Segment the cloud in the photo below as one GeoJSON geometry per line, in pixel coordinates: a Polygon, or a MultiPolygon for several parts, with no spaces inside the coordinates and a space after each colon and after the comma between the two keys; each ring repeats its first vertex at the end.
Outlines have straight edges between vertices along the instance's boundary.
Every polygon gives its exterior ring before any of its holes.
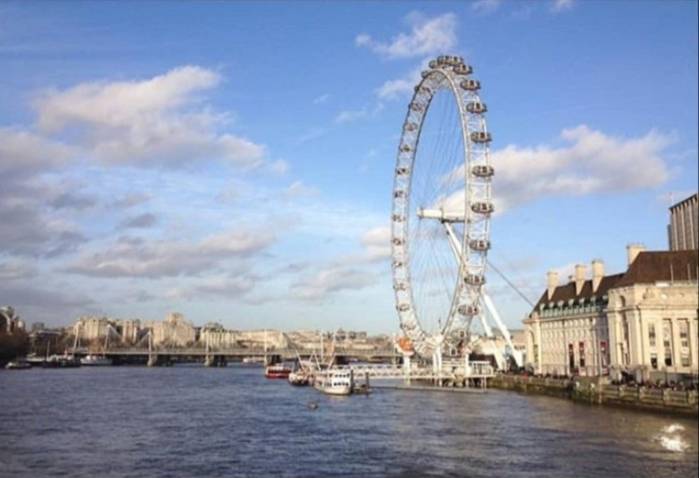
{"type": "Polygon", "coordinates": [[[366,117],[368,113],[366,109],[362,109],[360,110],[349,110],[341,111],[335,118],[335,122],[339,124],[347,123],[359,120],[366,117]]]}
{"type": "Polygon", "coordinates": [[[268,171],[276,175],[282,175],[286,174],[289,170],[289,165],[287,161],[281,160],[276,160],[276,161],[269,163],[267,167],[268,171]]]}
{"type": "Polygon", "coordinates": [[[111,208],[127,209],[144,203],[150,200],[152,196],[147,193],[132,193],[116,199],[110,203],[111,208]]]}
{"type": "Polygon", "coordinates": [[[314,196],[320,192],[315,188],[305,185],[302,181],[296,181],[289,185],[284,192],[284,196],[287,198],[296,198],[314,196]]]}
{"type": "Polygon", "coordinates": [[[390,59],[409,58],[438,54],[442,54],[451,50],[455,47],[457,42],[456,33],[456,15],[450,12],[430,19],[418,13],[412,13],[405,18],[411,27],[410,33],[400,33],[389,42],[382,42],[374,40],[371,36],[365,33],[359,34],[355,39],[355,45],[359,47],[368,48],[375,53],[390,59]]]}
{"type": "Polygon", "coordinates": [[[307,276],[291,285],[292,298],[308,301],[321,301],[339,292],[349,290],[360,290],[375,284],[378,279],[376,273],[349,266],[338,264],[334,264],[322,268],[312,275],[307,276]]]}
{"type": "Polygon", "coordinates": [[[16,309],[23,320],[32,322],[39,321],[50,323],[67,323],[79,315],[95,311],[95,303],[90,297],[62,290],[53,290],[31,283],[8,283],[0,280],[0,297],[6,298],[16,309]]]}
{"type": "Polygon", "coordinates": [[[128,164],[142,166],[179,165],[204,160],[220,160],[246,168],[262,165],[266,148],[249,140],[220,130],[226,123],[226,115],[218,115],[201,105],[197,94],[216,87],[221,77],[215,72],[196,66],[183,66],[146,80],[136,81],[102,82],[83,83],[62,91],[46,91],[35,99],[34,104],[38,114],[37,124],[40,130],[50,134],[69,131],[79,138],[80,145],[88,151],[90,156],[106,164],[128,164]]]}
{"type": "Polygon", "coordinates": [[[422,64],[410,71],[404,77],[386,81],[376,90],[376,94],[380,99],[387,100],[392,100],[413,94],[414,88],[419,82],[421,78],[420,74],[424,67],[425,60],[422,64]]]}
{"type": "Polygon", "coordinates": [[[94,197],[70,191],[65,191],[56,196],[50,203],[54,209],[66,209],[81,210],[91,208],[97,204],[97,199],[94,197]]]}
{"type": "Polygon", "coordinates": [[[0,128],[0,175],[5,183],[11,180],[23,180],[40,173],[46,172],[66,163],[74,151],[70,148],[60,143],[46,139],[39,135],[26,131],[14,128],[0,128]]]}
{"type": "Polygon", "coordinates": [[[231,277],[212,278],[195,286],[195,291],[199,294],[218,296],[225,298],[237,298],[242,296],[253,290],[255,283],[253,278],[245,276],[231,277]]]}
{"type": "Polygon", "coordinates": [[[365,247],[369,261],[378,261],[383,260],[391,256],[391,246],[390,242],[391,238],[391,232],[389,226],[381,226],[370,229],[361,236],[361,244],[365,247]]]}
{"type": "Polygon", "coordinates": [[[326,93],[327,94],[323,94],[313,99],[313,104],[317,105],[320,104],[327,102],[331,95],[326,93]]]}
{"type": "Polygon", "coordinates": [[[9,261],[7,262],[0,262],[0,282],[6,282],[26,279],[34,277],[37,275],[37,269],[32,265],[24,262],[14,261],[9,261]]]}
{"type": "Polygon", "coordinates": [[[120,229],[139,228],[150,228],[157,223],[157,218],[154,214],[150,213],[146,213],[134,216],[125,219],[119,226],[120,229]]]}
{"type": "Polygon", "coordinates": [[[566,10],[568,10],[572,8],[574,3],[574,0],[554,0],[553,3],[552,7],[552,11],[556,12],[560,12],[566,10]]]}
{"type": "MultiPolygon", "coordinates": [[[[495,211],[501,213],[515,206],[545,197],[558,196],[578,196],[601,193],[612,193],[656,187],[667,181],[669,168],[663,157],[663,150],[672,142],[672,138],[654,131],[638,138],[623,138],[610,136],[583,125],[563,130],[560,137],[566,145],[559,147],[544,145],[525,147],[510,145],[491,153],[491,161],[495,169],[493,184],[495,211]]],[[[435,206],[456,212],[461,208],[463,193],[461,188],[435,206]]],[[[463,178],[463,165],[452,173],[451,178],[463,178]]]]}
{"type": "Polygon", "coordinates": [[[188,242],[181,240],[161,240],[146,242],[142,240],[125,238],[99,252],[85,254],[73,263],[64,268],[65,272],[94,277],[112,278],[117,277],[134,277],[155,278],[179,276],[195,276],[203,272],[221,267],[226,260],[231,259],[244,260],[258,255],[276,241],[275,235],[263,230],[257,231],[233,231],[213,235],[196,242],[188,242]]]}
{"type": "Polygon", "coordinates": [[[500,6],[503,0],[477,0],[471,4],[471,8],[476,12],[485,14],[495,12],[500,6]]]}

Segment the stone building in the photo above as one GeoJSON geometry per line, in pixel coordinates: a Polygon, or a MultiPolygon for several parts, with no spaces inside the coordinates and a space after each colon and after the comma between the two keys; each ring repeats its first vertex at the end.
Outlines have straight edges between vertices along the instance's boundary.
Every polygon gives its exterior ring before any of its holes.
{"type": "Polygon", "coordinates": [[[4,306],[0,308],[0,333],[4,333],[11,334],[18,330],[25,331],[25,324],[17,314],[14,308],[10,306],[4,306]]]}
{"type": "Polygon", "coordinates": [[[75,323],[73,327],[73,335],[79,335],[80,339],[85,341],[100,340],[106,337],[108,333],[110,325],[110,321],[107,317],[89,316],[81,316],[75,323]]]}
{"type": "Polygon", "coordinates": [[[592,262],[592,278],[585,278],[585,266],[577,264],[574,275],[568,283],[559,286],[556,272],[548,272],[548,286],[525,322],[526,329],[528,366],[540,374],[573,375],[611,375],[614,379],[625,375],[635,375],[640,380],[685,376],[697,375],[697,308],[699,304],[697,281],[697,251],[645,251],[642,246],[630,245],[627,249],[628,269],[622,274],[604,275],[603,263],[598,260],[592,262]]]}
{"type": "Polygon", "coordinates": [[[669,246],[670,250],[695,250],[699,249],[699,194],[695,194],[687,198],[670,207],[670,223],[668,226],[668,232],[669,246]]]}
{"type": "Polygon", "coordinates": [[[612,376],[618,378],[623,374],[632,374],[639,380],[654,380],[677,379],[689,375],[696,376],[699,372],[698,346],[697,339],[699,332],[697,312],[699,306],[698,269],[698,250],[662,251],[647,251],[629,248],[629,268],[609,292],[608,313],[612,376]]]}
{"type": "Polygon", "coordinates": [[[604,263],[600,260],[593,260],[591,266],[592,272],[590,280],[586,278],[586,266],[581,264],[575,266],[575,275],[566,283],[560,286],[557,272],[551,271],[547,273],[547,287],[524,323],[525,325],[527,365],[539,374],[568,375],[575,373],[583,375],[599,375],[607,372],[609,364],[608,329],[606,310],[609,290],[622,274],[604,276],[604,263]]]}
{"type": "Polygon", "coordinates": [[[164,346],[183,347],[193,344],[196,340],[196,331],[193,325],[189,322],[185,320],[183,315],[179,313],[170,313],[163,322],[156,322],[152,324],[153,344],[156,346],[164,346]]]}
{"type": "Polygon", "coordinates": [[[239,332],[231,330],[226,330],[220,323],[209,323],[201,328],[199,336],[199,342],[204,345],[208,344],[212,348],[231,348],[240,346],[238,339],[239,332]]]}
{"type": "Polygon", "coordinates": [[[109,335],[111,342],[117,341],[128,345],[136,343],[140,337],[142,330],[140,319],[115,319],[107,317],[91,316],[82,316],[73,324],[73,334],[79,334],[81,341],[87,341],[102,340],[109,335]]]}

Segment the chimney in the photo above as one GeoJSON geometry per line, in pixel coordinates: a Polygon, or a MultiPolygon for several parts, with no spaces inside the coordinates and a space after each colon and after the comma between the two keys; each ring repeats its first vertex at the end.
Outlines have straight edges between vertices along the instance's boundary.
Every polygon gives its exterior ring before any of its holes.
{"type": "Polygon", "coordinates": [[[558,285],[558,272],[554,271],[547,271],[547,294],[548,300],[552,299],[554,291],[558,285]]]}
{"type": "Polygon", "coordinates": [[[580,294],[582,290],[585,280],[586,266],[582,264],[576,264],[575,267],[575,290],[576,296],[580,294]]]}
{"type": "Polygon", "coordinates": [[[596,293],[598,289],[602,279],[604,276],[604,264],[602,260],[598,259],[594,259],[591,264],[592,268],[592,292],[596,293]]]}
{"type": "Polygon", "coordinates": [[[645,251],[645,246],[641,244],[631,244],[627,245],[627,250],[628,266],[630,267],[640,252],[645,251]]]}

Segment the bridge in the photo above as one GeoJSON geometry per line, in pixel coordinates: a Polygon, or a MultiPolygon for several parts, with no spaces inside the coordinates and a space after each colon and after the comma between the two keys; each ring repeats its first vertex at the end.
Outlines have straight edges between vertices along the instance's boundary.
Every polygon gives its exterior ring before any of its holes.
{"type": "MultiPolygon", "coordinates": [[[[193,347],[163,348],[127,347],[129,348],[114,348],[103,350],[98,354],[108,357],[116,363],[126,363],[156,365],[166,365],[178,362],[204,361],[208,365],[223,366],[229,361],[241,361],[245,358],[263,359],[267,357],[277,356],[283,360],[308,359],[314,355],[314,351],[310,350],[290,348],[272,349],[239,347],[231,348],[215,348],[193,347]]],[[[335,347],[334,356],[343,359],[353,359],[365,362],[394,362],[401,356],[393,349],[372,349],[345,347],[335,347]]],[[[91,353],[85,348],[75,348],[73,355],[80,357],[91,353]]]]}

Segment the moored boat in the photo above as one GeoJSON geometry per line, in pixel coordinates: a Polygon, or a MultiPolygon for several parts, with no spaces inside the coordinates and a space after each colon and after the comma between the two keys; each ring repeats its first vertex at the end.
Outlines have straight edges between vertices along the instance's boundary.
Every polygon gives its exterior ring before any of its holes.
{"type": "Polygon", "coordinates": [[[330,368],[325,370],[317,372],[314,377],[314,388],[328,395],[350,395],[353,390],[353,375],[351,370],[337,369],[330,368]]]}
{"type": "Polygon", "coordinates": [[[291,385],[298,386],[305,386],[309,385],[309,375],[306,371],[302,369],[297,370],[292,372],[288,374],[288,380],[291,385]]]}
{"type": "Polygon", "coordinates": [[[9,370],[16,370],[29,369],[33,366],[27,360],[23,359],[18,359],[11,361],[6,364],[5,368],[9,370]]]}
{"type": "Polygon", "coordinates": [[[287,367],[282,363],[278,363],[276,364],[268,365],[265,369],[265,377],[271,379],[287,379],[290,373],[291,373],[291,369],[287,367]]]}
{"type": "Polygon", "coordinates": [[[42,366],[46,368],[71,368],[80,366],[80,360],[73,356],[69,355],[52,355],[43,362],[42,366]]]}
{"type": "Polygon", "coordinates": [[[80,359],[80,364],[83,366],[108,366],[112,365],[112,360],[105,356],[101,356],[89,354],[88,355],[80,359]]]}

